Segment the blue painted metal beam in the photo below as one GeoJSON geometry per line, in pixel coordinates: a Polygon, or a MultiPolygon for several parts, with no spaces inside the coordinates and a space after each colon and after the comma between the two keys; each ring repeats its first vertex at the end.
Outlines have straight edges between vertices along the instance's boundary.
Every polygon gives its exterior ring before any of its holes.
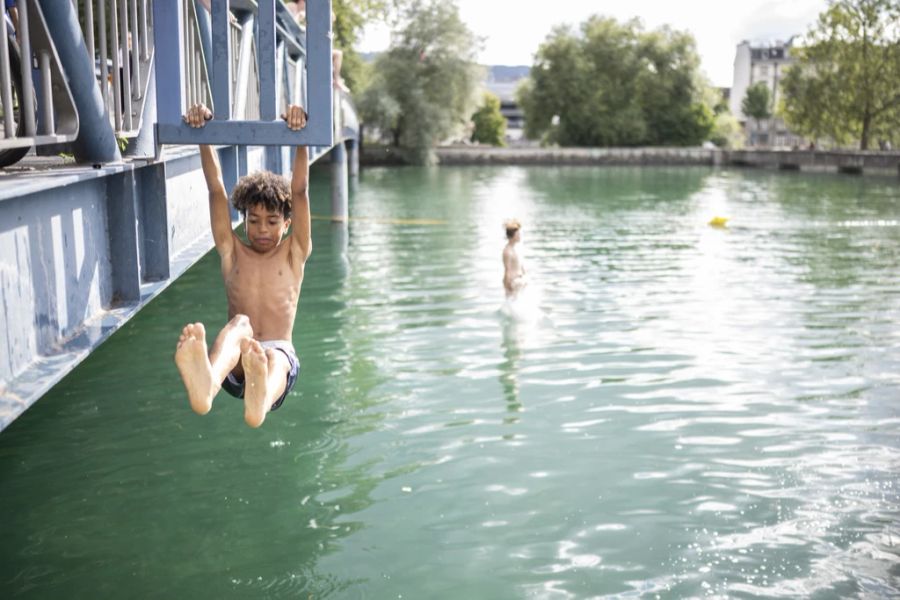
{"type": "Polygon", "coordinates": [[[111,177],[108,184],[107,219],[109,226],[109,239],[112,274],[112,299],[113,305],[136,302],[140,299],[139,237],[138,228],[140,214],[136,202],[136,184],[133,170],[129,170],[111,177]]]}
{"type": "Polygon", "coordinates": [[[274,0],[259,0],[258,4],[257,35],[258,42],[257,49],[259,81],[260,103],[259,111],[261,121],[273,121],[276,117],[276,44],[274,11],[274,0]]]}
{"type": "Polygon", "coordinates": [[[328,130],[321,132],[321,142],[317,134],[314,144],[328,146],[333,145],[333,102],[331,9],[329,0],[307,0],[307,87],[309,123],[307,129],[311,127],[318,132],[320,128],[328,130]]]}
{"type": "MultiPolygon", "coordinates": [[[[157,79],[156,83],[158,119],[160,123],[180,123],[185,110],[183,98],[186,85],[186,78],[181,58],[183,50],[182,44],[184,24],[179,2],[172,0],[158,0],[153,3],[154,45],[157,79]]],[[[157,131],[157,139],[159,143],[164,142],[157,131]]]]}
{"type": "Polygon", "coordinates": [[[136,174],[136,192],[138,196],[140,217],[138,225],[139,241],[140,281],[164,281],[170,277],[170,259],[168,217],[166,201],[166,174],[164,169],[156,168],[139,169],[136,174]]]}
{"type": "MultiPolygon", "coordinates": [[[[231,50],[228,35],[224,36],[213,36],[212,49],[212,67],[209,71],[212,76],[213,111],[223,120],[230,120],[232,108],[231,95],[231,50]]],[[[212,11],[213,31],[229,31],[229,0],[220,0],[213,3],[212,11]]]]}

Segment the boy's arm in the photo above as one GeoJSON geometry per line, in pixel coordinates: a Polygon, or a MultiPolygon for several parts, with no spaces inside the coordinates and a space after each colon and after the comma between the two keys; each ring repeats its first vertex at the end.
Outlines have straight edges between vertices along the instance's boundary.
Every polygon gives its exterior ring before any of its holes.
{"type": "MultiPolygon", "coordinates": [[[[216,248],[222,258],[230,256],[233,251],[234,240],[227,194],[223,182],[221,169],[216,152],[210,145],[200,145],[200,151],[202,168],[209,193],[209,207],[211,227],[216,248]]],[[[202,104],[196,104],[189,109],[184,119],[192,127],[202,127],[212,115],[208,109],[202,104]]]]}
{"type": "MultiPolygon", "coordinates": [[[[300,254],[301,262],[305,262],[309,256],[312,248],[311,237],[311,223],[308,189],[309,163],[307,146],[297,146],[292,172],[291,188],[292,200],[292,238],[300,254]]],[[[293,130],[298,130],[306,125],[306,114],[302,108],[294,104],[288,107],[285,119],[289,127],[293,130]]]]}
{"type": "Polygon", "coordinates": [[[502,255],[503,259],[504,271],[503,282],[506,289],[512,291],[512,280],[511,276],[512,270],[512,258],[507,246],[504,250],[502,255]]]}
{"type": "Polygon", "coordinates": [[[215,150],[207,145],[200,145],[200,151],[203,170],[209,192],[209,206],[211,227],[216,248],[221,257],[230,256],[233,250],[234,241],[229,204],[227,195],[222,178],[221,170],[215,150]]]}

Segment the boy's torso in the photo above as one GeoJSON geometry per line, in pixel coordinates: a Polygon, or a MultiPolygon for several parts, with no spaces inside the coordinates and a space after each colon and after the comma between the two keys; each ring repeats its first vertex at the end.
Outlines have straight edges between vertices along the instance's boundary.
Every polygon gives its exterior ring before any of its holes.
{"type": "Polygon", "coordinates": [[[522,275],[523,274],[523,270],[521,262],[517,252],[515,246],[508,243],[504,250],[504,255],[508,269],[506,276],[513,279],[522,275]]]}
{"type": "Polygon", "coordinates": [[[291,340],[293,327],[303,276],[303,265],[301,261],[292,258],[291,238],[286,239],[270,252],[263,254],[257,252],[236,238],[233,255],[230,260],[222,259],[222,270],[229,307],[229,319],[238,314],[248,315],[253,331],[254,338],[261,341],[272,340],[291,340]]]}

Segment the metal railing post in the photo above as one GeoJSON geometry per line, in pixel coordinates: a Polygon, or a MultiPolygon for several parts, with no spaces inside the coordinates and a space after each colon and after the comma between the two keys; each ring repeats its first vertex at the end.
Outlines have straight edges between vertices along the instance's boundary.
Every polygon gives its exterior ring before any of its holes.
{"type": "Polygon", "coordinates": [[[118,52],[120,56],[121,72],[122,99],[123,105],[123,128],[127,130],[133,130],[132,94],[131,85],[131,65],[129,45],[128,10],[128,4],[127,0],[120,0],[119,7],[119,47],[118,52]]]}
{"type": "Polygon", "coordinates": [[[20,65],[21,69],[22,95],[19,103],[24,106],[25,136],[34,136],[36,132],[36,124],[34,110],[34,90],[32,78],[31,51],[29,28],[29,19],[28,0],[18,5],[19,19],[19,28],[22,32],[20,36],[21,44],[21,58],[20,65]]]}

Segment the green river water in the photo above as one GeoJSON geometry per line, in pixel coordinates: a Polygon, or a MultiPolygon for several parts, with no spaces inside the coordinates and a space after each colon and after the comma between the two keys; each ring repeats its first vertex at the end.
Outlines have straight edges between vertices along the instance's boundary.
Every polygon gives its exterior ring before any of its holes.
{"type": "MultiPolygon", "coordinates": [[[[259,431],[244,426],[241,402],[221,393],[208,416],[191,412],[171,357],[182,325],[199,319],[214,333],[225,323],[225,300],[215,252],[201,260],[0,435],[0,598],[266,598],[481,599],[635,597],[796,598],[891,598],[900,595],[900,191],[896,178],[680,168],[499,168],[367,169],[352,193],[350,225],[313,221],[313,244],[293,339],[303,366],[298,386],[259,431]],[[522,251],[531,282],[524,302],[511,313],[503,308],[501,280],[502,221],[511,216],[524,222],[522,251]],[[713,215],[730,218],[726,229],[708,226],[713,215]]],[[[313,213],[328,213],[327,171],[313,178],[313,213]]]]}

